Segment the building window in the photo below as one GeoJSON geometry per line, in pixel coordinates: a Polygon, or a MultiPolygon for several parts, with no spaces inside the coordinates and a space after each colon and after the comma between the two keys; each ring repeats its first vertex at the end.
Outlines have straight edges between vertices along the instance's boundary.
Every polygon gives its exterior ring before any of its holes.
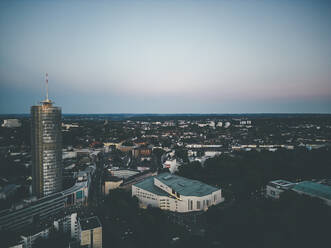
{"type": "Polygon", "coordinates": [[[188,210],[192,210],[193,208],[193,201],[192,200],[188,200],[188,210]]]}
{"type": "Polygon", "coordinates": [[[200,209],[200,201],[197,201],[197,209],[200,209]]]}

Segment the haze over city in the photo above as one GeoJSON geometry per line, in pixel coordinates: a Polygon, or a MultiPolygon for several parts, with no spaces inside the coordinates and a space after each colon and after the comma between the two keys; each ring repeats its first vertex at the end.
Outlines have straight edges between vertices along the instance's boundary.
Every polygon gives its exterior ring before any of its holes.
{"type": "Polygon", "coordinates": [[[30,106],[45,98],[45,72],[49,73],[50,98],[63,108],[63,113],[331,113],[331,71],[331,6],[329,1],[191,1],[46,1],[0,1],[0,26],[1,34],[0,57],[0,114],[28,113],[30,106]]]}
{"type": "Polygon", "coordinates": [[[78,1],[2,0],[0,7],[0,246],[10,248],[186,248],[216,247],[227,248],[304,248],[330,247],[331,197],[331,1],[307,0],[118,0],[78,1]]]}

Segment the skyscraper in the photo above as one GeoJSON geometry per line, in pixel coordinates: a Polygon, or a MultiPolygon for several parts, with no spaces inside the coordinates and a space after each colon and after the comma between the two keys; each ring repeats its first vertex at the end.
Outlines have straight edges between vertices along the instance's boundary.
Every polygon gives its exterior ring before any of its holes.
{"type": "Polygon", "coordinates": [[[46,99],[39,105],[31,107],[31,139],[32,161],[32,193],[38,197],[42,197],[62,190],[62,147],[61,124],[61,108],[53,106],[53,102],[48,99],[48,76],[46,73],[46,84],[47,88],[46,93],[46,99]]]}

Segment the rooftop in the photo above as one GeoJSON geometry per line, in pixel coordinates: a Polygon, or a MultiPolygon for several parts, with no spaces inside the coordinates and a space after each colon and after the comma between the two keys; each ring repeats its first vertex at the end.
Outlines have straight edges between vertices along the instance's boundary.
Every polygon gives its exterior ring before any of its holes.
{"type": "Polygon", "coordinates": [[[272,183],[277,184],[281,186],[285,186],[293,184],[294,183],[284,180],[281,179],[279,180],[272,181],[272,183]]]}
{"type": "Polygon", "coordinates": [[[80,220],[81,229],[84,230],[88,230],[96,228],[101,227],[101,224],[97,216],[92,216],[94,217],[91,217],[83,219],[80,220]]]}
{"type": "Polygon", "coordinates": [[[331,200],[331,186],[325,185],[322,184],[309,181],[304,181],[297,184],[293,187],[294,190],[303,192],[308,194],[317,196],[318,197],[325,198],[329,200],[331,200]]]}
{"type": "Polygon", "coordinates": [[[160,181],[176,191],[182,195],[189,196],[202,196],[210,194],[215,191],[219,190],[218,188],[208,185],[196,180],[192,180],[169,173],[162,173],[156,176],[150,177],[133,185],[135,186],[155,194],[163,196],[170,196],[168,193],[155,186],[154,181],[154,177],[160,181]]]}
{"type": "Polygon", "coordinates": [[[155,186],[154,184],[154,180],[155,176],[151,176],[153,177],[149,177],[142,181],[135,184],[133,185],[142,189],[158,195],[165,196],[169,196],[169,194],[155,186]]]}
{"type": "Polygon", "coordinates": [[[288,189],[294,186],[295,184],[296,183],[292,183],[292,182],[280,179],[281,180],[275,180],[268,183],[268,185],[269,185],[276,188],[288,189]]]}
{"type": "Polygon", "coordinates": [[[169,173],[163,173],[156,176],[156,180],[157,179],[166,185],[182,195],[189,196],[197,196],[199,197],[210,194],[215,191],[220,190],[218,188],[211,186],[196,180],[189,179],[176,175],[169,173]]]}

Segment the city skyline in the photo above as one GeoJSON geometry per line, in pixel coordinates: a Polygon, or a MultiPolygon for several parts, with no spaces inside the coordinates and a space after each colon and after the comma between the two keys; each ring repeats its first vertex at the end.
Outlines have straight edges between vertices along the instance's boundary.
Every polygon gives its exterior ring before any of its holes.
{"type": "Polygon", "coordinates": [[[331,4],[327,1],[253,1],[249,2],[223,1],[107,1],[93,2],[59,1],[55,2],[31,1],[1,1],[0,6],[0,27],[3,33],[0,48],[0,107],[0,114],[28,113],[30,106],[42,101],[45,95],[44,73],[49,72],[50,98],[63,108],[64,113],[288,113],[331,113],[331,46],[331,33],[329,29],[331,22],[331,4]]]}

